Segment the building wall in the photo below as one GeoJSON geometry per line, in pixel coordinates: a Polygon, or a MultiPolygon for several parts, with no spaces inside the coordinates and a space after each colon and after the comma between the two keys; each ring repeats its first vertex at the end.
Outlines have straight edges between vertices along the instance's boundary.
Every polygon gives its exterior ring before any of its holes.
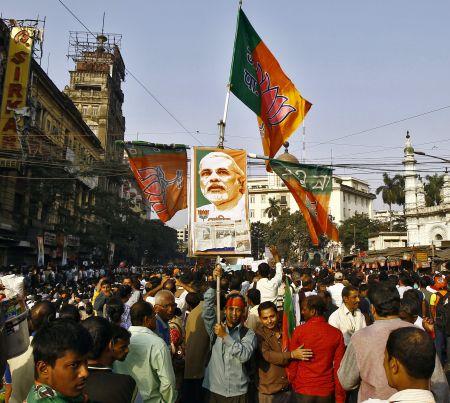
{"type": "Polygon", "coordinates": [[[407,240],[408,238],[406,233],[393,232],[391,233],[387,232],[383,232],[375,236],[368,239],[369,246],[369,250],[381,250],[392,247],[403,247],[407,246],[407,240]]]}
{"type": "MultiPolygon", "coordinates": [[[[330,195],[329,213],[337,224],[341,224],[344,220],[353,216],[357,213],[368,215],[371,219],[373,216],[373,201],[376,197],[370,191],[368,184],[355,178],[347,177],[341,178],[334,175],[331,197],[330,195]]],[[[260,221],[267,224],[270,220],[265,211],[269,204],[269,198],[275,198],[280,200],[280,206],[284,208],[289,208],[290,212],[294,212],[299,210],[297,203],[292,195],[278,176],[272,173],[268,173],[267,176],[253,177],[248,177],[250,222],[260,221]]]]}

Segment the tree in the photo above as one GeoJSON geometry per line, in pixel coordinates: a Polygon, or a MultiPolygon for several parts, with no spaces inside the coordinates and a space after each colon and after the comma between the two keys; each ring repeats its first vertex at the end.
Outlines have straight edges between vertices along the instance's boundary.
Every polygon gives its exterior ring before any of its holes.
{"type": "Polygon", "coordinates": [[[280,215],[281,208],[279,199],[271,198],[269,198],[269,207],[266,208],[264,212],[268,215],[268,217],[272,220],[280,215]]]}
{"type": "Polygon", "coordinates": [[[349,218],[343,222],[339,228],[339,232],[340,240],[346,250],[349,250],[355,241],[356,248],[362,250],[368,250],[368,239],[371,235],[388,229],[385,224],[375,220],[371,220],[366,214],[357,214],[354,216],[349,218]]]}
{"type": "Polygon", "coordinates": [[[385,172],[383,175],[383,185],[379,186],[376,190],[377,195],[381,193],[382,195],[383,202],[388,205],[389,211],[389,231],[392,231],[392,205],[395,204],[400,205],[404,205],[404,201],[405,197],[404,192],[404,177],[400,175],[396,175],[392,178],[385,172]]]}
{"type": "Polygon", "coordinates": [[[251,223],[251,229],[250,227],[251,235],[252,255],[255,260],[259,260],[263,254],[265,249],[269,225],[259,222],[251,223]]]}
{"type": "Polygon", "coordinates": [[[435,206],[441,204],[441,193],[440,193],[444,183],[444,175],[435,174],[432,176],[428,175],[426,176],[427,182],[424,186],[426,206],[435,206]]]}
{"type": "Polygon", "coordinates": [[[287,262],[298,262],[307,250],[308,251],[312,246],[311,240],[306,223],[301,213],[297,211],[291,215],[287,209],[282,209],[278,217],[269,224],[267,235],[267,243],[276,245],[281,255],[285,258],[287,262]]]}

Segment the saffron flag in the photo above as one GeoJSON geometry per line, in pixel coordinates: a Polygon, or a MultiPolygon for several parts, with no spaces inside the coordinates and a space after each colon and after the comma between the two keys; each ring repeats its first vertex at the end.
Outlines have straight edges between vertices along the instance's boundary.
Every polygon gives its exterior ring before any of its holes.
{"type": "Polygon", "coordinates": [[[238,18],[238,24],[231,71],[230,90],[236,96],[258,116],[258,123],[265,156],[273,158],[282,145],[298,127],[308,112],[312,104],[303,98],[300,93],[281,68],[278,62],[251,25],[244,12],[240,8],[238,18]]]}
{"type": "Polygon", "coordinates": [[[290,286],[288,281],[286,278],[284,299],[283,308],[282,331],[282,345],[283,351],[289,351],[289,346],[290,340],[295,327],[295,316],[292,295],[290,286]]]}
{"type": "Polygon", "coordinates": [[[313,165],[292,163],[275,159],[270,159],[270,165],[272,169],[283,181],[295,199],[304,217],[308,227],[313,244],[318,246],[319,240],[319,235],[322,234],[333,240],[338,241],[338,232],[336,227],[329,218],[328,211],[329,201],[332,188],[332,169],[327,167],[313,165]]]}
{"type": "Polygon", "coordinates": [[[134,175],[135,179],[143,193],[144,197],[150,202],[152,208],[158,216],[161,221],[165,222],[171,219],[177,211],[187,208],[187,160],[186,147],[183,145],[167,145],[155,144],[144,142],[126,142],[124,144],[128,157],[130,167],[134,175]]]}

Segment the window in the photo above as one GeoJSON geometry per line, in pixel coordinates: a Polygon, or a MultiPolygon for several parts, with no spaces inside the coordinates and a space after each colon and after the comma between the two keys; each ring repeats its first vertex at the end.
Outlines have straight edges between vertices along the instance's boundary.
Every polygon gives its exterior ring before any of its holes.
{"type": "Polygon", "coordinates": [[[343,201],[345,202],[346,201],[346,197],[344,193],[343,195],[343,201]]]}
{"type": "Polygon", "coordinates": [[[83,115],[87,115],[88,113],[88,107],[87,105],[83,105],[82,108],[82,113],[83,115]]]}
{"type": "Polygon", "coordinates": [[[261,202],[263,202],[263,204],[266,200],[266,195],[261,195],[261,202]]]}
{"type": "Polygon", "coordinates": [[[250,218],[254,218],[254,210],[252,209],[250,209],[250,218]]]}
{"type": "Polygon", "coordinates": [[[287,204],[287,200],[286,196],[281,196],[280,199],[280,204],[286,205],[287,204]]]}
{"type": "Polygon", "coordinates": [[[250,203],[254,204],[255,202],[255,196],[250,196],[250,203]]]}
{"type": "Polygon", "coordinates": [[[99,107],[97,106],[93,106],[92,109],[92,116],[96,116],[98,115],[98,111],[99,107]]]}

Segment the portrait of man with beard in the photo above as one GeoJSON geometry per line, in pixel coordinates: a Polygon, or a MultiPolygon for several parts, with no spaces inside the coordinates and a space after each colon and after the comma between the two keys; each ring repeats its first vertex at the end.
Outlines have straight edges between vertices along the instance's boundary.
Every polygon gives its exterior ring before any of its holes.
{"type": "Polygon", "coordinates": [[[225,153],[216,151],[208,154],[200,160],[198,175],[199,173],[200,188],[203,195],[211,203],[197,208],[197,214],[201,210],[203,216],[207,216],[206,220],[215,219],[233,220],[235,221],[246,220],[245,190],[246,182],[245,174],[232,157],[225,153]]]}

